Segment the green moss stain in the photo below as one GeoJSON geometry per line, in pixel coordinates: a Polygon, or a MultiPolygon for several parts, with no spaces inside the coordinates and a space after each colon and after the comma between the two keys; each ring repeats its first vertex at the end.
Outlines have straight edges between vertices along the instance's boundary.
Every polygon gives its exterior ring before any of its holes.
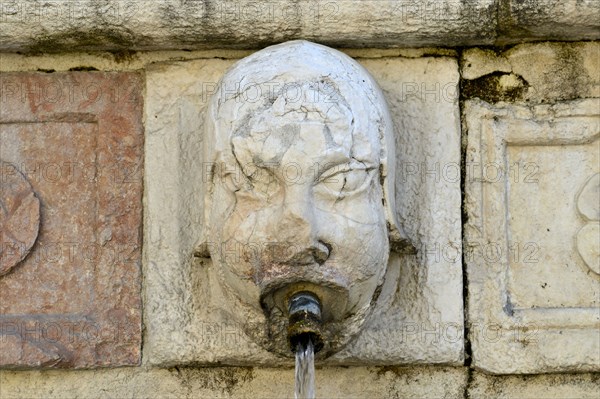
{"type": "Polygon", "coordinates": [[[543,75],[544,89],[546,90],[558,100],[567,100],[581,98],[583,93],[588,93],[590,83],[590,78],[585,70],[583,65],[584,61],[581,55],[580,49],[583,45],[576,43],[560,44],[555,48],[556,60],[548,72],[543,75]]]}
{"type": "Polygon", "coordinates": [[[136,57],[136,51],[130,50],[121,50],[117,51],[112,51],[111,54],[113,55],[115,62],[119,63],[130,62],[136,57]]]}
{"type": "Polygon", "coordinates": [[[127,50],[135,45],[134,41],[131,34],[123,33],[116,29],[115,28],[100,28],[92,30],[84,30],[76,29],[46,36],[35,38],[34,42],[29,47],[27,52],[35,54],[38,53],[54,53],[86,49],[95,48],[106,48],[127,50]]]}
{"type": "Polygon", "coordinates": [[[524,100],[526,93],[530,85],[520,76],[514,74],[501,72],[494,72],[472,80],[461,80],[460,88],[462,100],[477,98],[490,103],[495,103],[500,101],[513,102],[524,100]]]}
{"type": "Polygon", "coordinates": [[[191,397],[195,397],[192,392],[194,387],[214,391],[220,391],[224,394],[231,396],[235,390],[254,379],[254,370],[250,367],[175,367],[168,370],[172,373],[179,379],[181,385],[189,390],[191,397]]]}
{"type": "Polygon", "coordinates": [[[70,71],[98,71],[98,69],[94,67],[90,66],[80,66],[76,67],[73,67],[68,70],[70,71]]]}

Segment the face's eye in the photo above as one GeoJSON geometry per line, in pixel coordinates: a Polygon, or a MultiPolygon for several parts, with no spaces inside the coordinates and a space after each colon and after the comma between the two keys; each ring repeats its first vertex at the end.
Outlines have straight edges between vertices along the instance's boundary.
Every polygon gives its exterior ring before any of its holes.
{"type": "Polygon", "coordinates": [[[225,190],[231,193],[236,193],[243,196],[247,199],[252,198],[270,202],[281,190],[280,184],[271,171],[266,168],[260,167],[253,165],[247,165],[244,167],[237,167],[224,168],[219,177],[221,183],[225,190]]]}
{"type": "Polygon", "coordinates": [[[367,169],[363,166],[352,166],[350,164],[334,167],[322,174],[315,188],[326,190],[330,194],[335,196],[339,199],[355,194],[365,189],[368,185],[373,174],[373,169],[367,169]]]}

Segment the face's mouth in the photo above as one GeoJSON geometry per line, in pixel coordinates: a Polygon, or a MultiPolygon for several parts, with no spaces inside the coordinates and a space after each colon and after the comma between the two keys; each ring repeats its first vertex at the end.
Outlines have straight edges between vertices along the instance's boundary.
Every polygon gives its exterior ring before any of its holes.
{"type": "Polygon", "coordinates": [[[268,283],[261,292],[261,298],[260,300],[263,310],[267,316],[272,315],[275,311],[287,317],[289,300],[297,293],[302,292],[309,292],[315,295],[319,300],[322,306],[322,321],[325,323],[331,321],[337,321],[344,318],[349,296],[348,289],[334,282],[324,281],[299,280],[291,281],[287,279],[275,279],[268,283]]]}
{"type": "Polygon", "coordinates": [[[329,260],[320,264],[313,259],[311,261],[299,262],[292,262],[264,260],[253,265],[255,282],[262,292],[270,290],[277,286],[298,281],[309,281],[316,284],[329,286],[330,285],[342,287],[348,286],[351,281],[351,277],[340,265],[336,260],[329,260]]]}

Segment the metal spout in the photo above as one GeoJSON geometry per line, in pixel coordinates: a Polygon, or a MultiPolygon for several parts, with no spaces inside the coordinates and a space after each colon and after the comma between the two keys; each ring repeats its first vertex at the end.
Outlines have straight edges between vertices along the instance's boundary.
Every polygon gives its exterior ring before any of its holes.
{"type": "Polygon", "coordinates": [[[288,330],[288,339],[292,353],[296,352],[298,345],[302,345],[303,349],[307,347],[309,340],[312,342],[316,353],[323,349],[321,306],[319,298],[313,293],[306,291],[295,293],[289,300],[288,305],[288,315],[289,319],[288,330]]]}

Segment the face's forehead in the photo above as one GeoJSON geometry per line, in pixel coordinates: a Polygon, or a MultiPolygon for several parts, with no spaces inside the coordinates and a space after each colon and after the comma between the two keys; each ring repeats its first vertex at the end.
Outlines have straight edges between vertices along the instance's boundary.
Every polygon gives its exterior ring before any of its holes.
{"type": "Polygon", "coordinates": [[[370,167],[377,167],[379,163],[379,150],[372,142],[378,143],[377,135],[374,141],[365,136],[379,133],[357,130],[355,122],[355,114],[342,102],[324,102],[317,104],[305,101],[292,103],[281,96],[269,107],[250,118],[248,122],[232,134],[231,141],[235,157],[240,164],[267,167],[297,165],[303,168],[333,164],[338,165],[354,159],[370,167]]]}

